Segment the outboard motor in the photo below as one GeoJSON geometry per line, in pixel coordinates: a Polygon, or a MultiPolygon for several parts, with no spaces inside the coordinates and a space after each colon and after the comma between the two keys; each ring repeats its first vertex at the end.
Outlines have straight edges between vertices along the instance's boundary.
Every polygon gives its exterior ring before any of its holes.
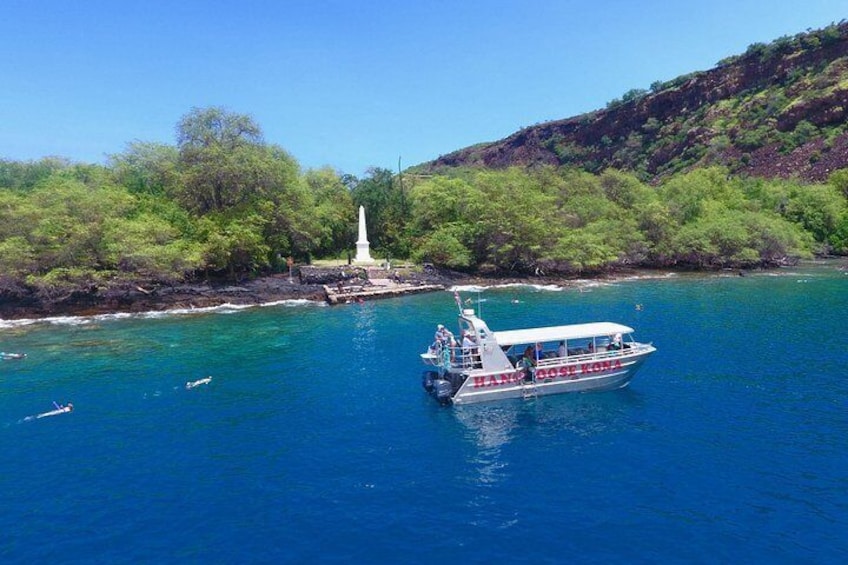
{"type": "Polygon", "coordinates": [[[439,402],[444,405],[450,404],[453,392],[453,386],[450,381],[442,379],[437,379],[433,381],[433,389],[432,393],[439,402]]]}
{"type": "Polygon", "coordinates": [[[422,386],[427,392],[433,394],[434,382],[438,377],[438,372],[434,371],[424,371],[422,377],[422,386]]]}

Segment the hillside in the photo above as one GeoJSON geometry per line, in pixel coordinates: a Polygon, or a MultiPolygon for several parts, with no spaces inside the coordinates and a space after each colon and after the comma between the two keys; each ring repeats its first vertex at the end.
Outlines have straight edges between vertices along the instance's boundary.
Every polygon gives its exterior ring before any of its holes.
{"type": "Polygon", "coordinates": [[[713,164],[725,165],[734,173],[771,178],[797,177],[808,181],[823,181],[835,170],[848,166],[848,24],[844,21],[826,28],[779,39],[770,44],[752,44],[744,54],[724,60],[713,69],[653,84],[650,91],[634,89],[601,110],[579,116],[527,127],[500,141],[475,145],[446,155],[416,168],[430,173],[454,167],[501,168],[541,164],[574,166],[595,173],[610,167],[635,172],[645,181],[656,181],[671,174],[713,164]]]}

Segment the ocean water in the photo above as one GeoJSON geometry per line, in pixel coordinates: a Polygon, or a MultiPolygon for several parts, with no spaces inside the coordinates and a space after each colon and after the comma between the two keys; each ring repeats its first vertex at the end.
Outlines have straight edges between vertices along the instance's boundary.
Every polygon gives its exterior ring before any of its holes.
{"type": "Polygon", "coordinates": [[[848,276],[829,263],[745,276],[675,276],[583,285],[578,289],[511,287],[465,293],[493,329],[605,320],[632,325],[638,338],[659,347],[626,390],[442,408],[422,391],[419,353],[430,343],[437,322],[455,327],[455,305],[449,292],[335,307],[295,302],[256,308],[134,316],[58,319],[36,323],[0,322],[0,350],[27,352],[25,361],[0,361],[0,559],[3,563],[172,562],[208,563],[331,562],[485,563],[732,562],[838,563],[848,559],[848,276]],[[52,409],[54,402],[75,404],[73,413],[39,419],[26,418],[52,409]],[[208,376],[213,382],[187,390],[184,383],[208,376]]]}

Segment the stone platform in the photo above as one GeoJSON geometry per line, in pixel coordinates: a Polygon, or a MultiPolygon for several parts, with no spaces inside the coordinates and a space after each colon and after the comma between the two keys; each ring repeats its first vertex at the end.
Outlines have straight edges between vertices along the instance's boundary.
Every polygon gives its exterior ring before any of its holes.
{"type": "Polygon", "coordinates": [[[371,285],[352,285],[335,288],[327,285],[323,287],[327,297],[327,302],[331,305],[360,302],[367,300],[396,297],[411,294],[444,290],[444,285],[424,284],[395,283],[387,279],[370,279],[371,285]]]}

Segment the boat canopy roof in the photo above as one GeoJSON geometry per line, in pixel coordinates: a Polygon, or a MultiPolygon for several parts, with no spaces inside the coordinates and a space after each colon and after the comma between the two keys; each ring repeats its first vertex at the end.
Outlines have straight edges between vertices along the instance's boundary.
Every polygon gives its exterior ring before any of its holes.
{"type": "Polygon", "coordinates": [[[509,346],[519,344],[527,344],[537,342],[549,342],[601,336],[611,336],[617,334],[633,333],[632,328],[620,324],[609,322],[595,322],[591,323],[557,326],[533,328],[493,332],[496,340],[500,346],[509,346]]]}

